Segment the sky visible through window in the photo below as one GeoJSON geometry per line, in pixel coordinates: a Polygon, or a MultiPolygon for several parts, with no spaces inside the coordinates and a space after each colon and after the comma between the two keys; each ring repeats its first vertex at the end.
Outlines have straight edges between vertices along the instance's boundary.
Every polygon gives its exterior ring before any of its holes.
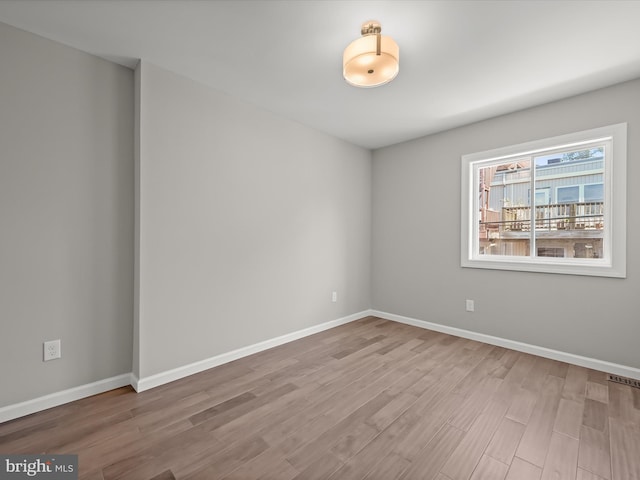
{"type": "Polygon", "coordinates": [[[597,147],[597,148],[575,151],[564,153],[557,153],[535,157],[535,166],[544,166],[552,164],[565,162],[586,159],[602,157],[604,154],[604,147],[597,147]]]}

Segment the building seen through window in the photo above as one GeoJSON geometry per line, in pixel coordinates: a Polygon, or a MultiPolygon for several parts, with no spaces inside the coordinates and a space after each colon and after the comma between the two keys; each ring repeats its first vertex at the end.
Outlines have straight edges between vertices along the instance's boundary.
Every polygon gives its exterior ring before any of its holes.
{"type": "Polygon", "coordinates": [[[602,258],[605,220],[604,203],[604,175],[605,145],[593,145],[585,149],[569,150],[542,155],[517,158],[478,169],[479,208],[478,255],[528,256],[576,258],[602,258]],[[531,244],[535,240],[535,247],[532,253],[531,244]]]}

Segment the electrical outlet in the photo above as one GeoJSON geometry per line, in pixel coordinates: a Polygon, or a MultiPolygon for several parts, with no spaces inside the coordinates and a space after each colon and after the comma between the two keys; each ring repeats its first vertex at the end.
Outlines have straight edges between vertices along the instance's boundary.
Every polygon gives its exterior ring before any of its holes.
{"type": "Polygon", "coordinates": [[[469,312],[474,312],[474,300],[467,299],[466,302],[466,311],[469,312]]]}
{"type": "Polygon", "coordinates": [[[44,348],[43,361],[48,361],[56,359],[61,358],[61,343],[59,338],[58,340],[48,341],[44,342],[44,348]]]}
{"type": "Polygon", "coordinates": [[[332,302],[337,302],[337,293],[338,292],[334,291],[332,293],[332,302]]]}

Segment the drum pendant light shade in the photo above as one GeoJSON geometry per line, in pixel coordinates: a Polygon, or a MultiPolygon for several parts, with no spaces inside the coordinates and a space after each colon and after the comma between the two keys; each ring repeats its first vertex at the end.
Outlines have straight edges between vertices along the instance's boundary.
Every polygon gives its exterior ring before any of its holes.
{"type": "Polygon", "coordinates": [[[354,41],[344,50],[343,59],[343,76],[349,84],[359,87],[374,87],[386,84],[397,76],[399,69],[399,47],[391,37],[381,35],[381,25],[375,21],[368,21],[363,24],[361,29],[362,37],[354,41]]]}

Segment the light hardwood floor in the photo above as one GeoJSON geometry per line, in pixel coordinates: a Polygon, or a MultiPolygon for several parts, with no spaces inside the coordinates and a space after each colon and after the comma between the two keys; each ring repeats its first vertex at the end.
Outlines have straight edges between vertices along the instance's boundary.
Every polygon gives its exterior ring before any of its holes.
{"type": "Polygon", "coordinates": [[[0,453],[78,453],[80,478],[90,480],[134,479],[270,479],[391,480],[395,479],[474,480],[640,480],[640,390],[606,381],[604,373],[456,337],[370,317],[260,353],[142,393],[123,388],[9,422],[0,425],[0,453]]]}

